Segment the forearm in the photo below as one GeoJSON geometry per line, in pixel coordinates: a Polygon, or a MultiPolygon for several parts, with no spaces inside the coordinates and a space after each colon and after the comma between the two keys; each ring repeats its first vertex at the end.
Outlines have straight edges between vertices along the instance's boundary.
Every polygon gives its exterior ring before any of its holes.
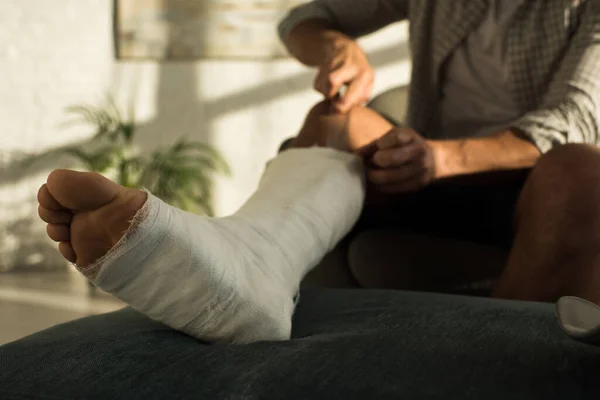
{"type": "Polygon", "coordinates": [[[324,20],[308,20],[298,24],[283,41],[291,55],[297,59],[302,63],[309,66],[318,66],[324,63],[328,53],[341,41],[346,40],[350,40],[347,36],[333,29],[331,24],[324,20]]]}
{"type": "Polygon", "coordinates": [[[485,138],[471,138],[455,140],[442,140],[429,142],[433,150],[436,168],[435,174],[438,179],[450,178],[458,176],[492,172],[498,172],[514,170],[520,170],[533,167],[539,158],[541,153],[533,143],[510,130],[507,130],[485,138]]]}
{"type": "Polygon", "coordinates": [[[341,37],[345,39],[358,37],[373,32],[390,24],[408,18],[408,0],[357,0],[350,2],[346,0],[315,0],[292,9],[278,26],[279,36],[292,54],[303,63],[313,66],[322,62],[323,53],[332,40],[341,37]]]}

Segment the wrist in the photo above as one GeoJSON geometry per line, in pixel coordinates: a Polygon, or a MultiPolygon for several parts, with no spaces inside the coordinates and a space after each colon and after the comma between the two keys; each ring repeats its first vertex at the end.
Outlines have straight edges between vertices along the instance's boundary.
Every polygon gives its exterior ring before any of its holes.
{"type": "Polygon", "coordinates": [[[349,45],[356,44],[354,40],[346,35],[340,32],[335,30],[328,29],[320,32],[318,44],[319,42],[320,44],[323,61],[327,60],[340,49],[348,47],[349,45]]]}
{"type": "Polygon", "coordinates": [[[465,157],[462,140],[428,140],[427,143],[432,150],[435,168],[435,179],[439,179],[446,178],[460,174],[464,168],[465,161],[465,157]]]}

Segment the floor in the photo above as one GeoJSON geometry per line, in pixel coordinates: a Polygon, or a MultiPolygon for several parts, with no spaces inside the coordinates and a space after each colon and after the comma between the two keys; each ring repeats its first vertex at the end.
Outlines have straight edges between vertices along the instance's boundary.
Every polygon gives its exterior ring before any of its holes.
{"type": "Polygon", "coordinates": [[[90,315],[113,311],[125,306],[122,302],[103,292],[89,287],[86,280],[76,271],[70,267],[62,272],[36,272],[0,273],[0,345],[13,341],[22,337],[54,325],[90,315]]]}

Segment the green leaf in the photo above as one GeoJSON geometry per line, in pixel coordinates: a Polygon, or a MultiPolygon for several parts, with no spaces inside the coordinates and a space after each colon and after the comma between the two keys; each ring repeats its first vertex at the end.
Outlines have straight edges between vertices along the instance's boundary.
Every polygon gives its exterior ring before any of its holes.
{"type": "Polygon", "coordinates": [[[115,163],[115,159],[117,159],[120,149],[112,145],[108,145],[100,148],[90,154],[91,158],[90,163],[90,169],[95,172],[103,173],[110,169],[115,163]]]}
{"type": "Polygon", "coordinates": [[[133,102],[130,102],[128,108],[128,121],[133,124],[133,121],[135,121],[135,106],[133,102]]]}
{"type": "Polygon", "coordinates": [[[131,143],[133,139],[134,135],[135,127],[132,123],[125,123],[120,126],[120,130],[126,143],[131,143]]]}
{"type": "Polygon", "coordinates": [[[122,121],[123,119],[115,100],[113,96],[107,94],[106,98],[105,109],[108,116],[113,120],[122,121]]]}
{"type": "Polygon", "coordinates": [[[200,210],[210,215],[214,214],[210,203],[212,191],[212,174],[221,171],[229,172],[227,164],[220,155],[211,147],[205,144],[188,141],[183,138],[170,147],[156,151],[151,154],[137,184],[147,187],[158,197],[171,204],[187,210],[200,210]]]}
{"type": "Polygon", "coordinates": [[[183,139],[173,146],[173,151],[177,153],[184,154],[188,157],[198,160],[206,167],[210,168],[216,172],[229,176],[230,176],[231,172],[228,164],[219,152],[211,146],[207,144],[199,142],[193,142],[183,139]]]}
{"type": "Polygon", "coordinates": [[[214,210],[208,199],[201,197],[195,199],[196,204],[198,205],[202,212],[208,216],[214,216],[214,210]]]}
{"type": "Polygon", "coordinates": [[[81,105],[77,106],[71,106],[66,109],[67,113],[74,114],[82,118],[82,120],[91,124],[98,124],[99,120],[95,107],[87,105],[81,105]]]}
{"type": "Polygon", "coordinates": [[[66,111],[76,115],[79,120],[91,125],[95,128],[94,140],[107,144],[92,151],[85,151],[80,148],[70,148],[64,152],[84,163],[88,169],[100,172],[115,168],[119,183],[128,187],[146,187],[158,197],[169,203],[187,210],[200,210],[210,215],[214,214],[211,204],[214,174],[230,175],[231,171],[228,164],[220,153],[210,145],[182,138],[172,145],[155,151],[145,158],[130,156],[130,146],[133,142],[136,129],[135,122],[134,105],[130,103],[125,119],[113,97],[107,96],[106,100],[100,107],[86,104],[71,107],[66,111]]]}
{"type": "Polygon", "coordinates": [[[72,106],[67,108],[67,113],[74,114],[79,117],[73,122],[85,122],[96,127],[94,138],[95,140],[107,138],[113,141],[120,140],[130,143],[133,137],[134,125],[134,120],[125,121],[113,97],[107,96],[105,102],[102,106],[93,106],[88,104],[72,106]]]}

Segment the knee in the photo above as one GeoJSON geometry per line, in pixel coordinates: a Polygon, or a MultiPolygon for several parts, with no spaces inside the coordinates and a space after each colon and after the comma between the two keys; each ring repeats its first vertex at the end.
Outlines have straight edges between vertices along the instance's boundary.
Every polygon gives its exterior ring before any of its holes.
{"type": "Polygon", "coordinates": [[[308,138],[315,143],[322,145],[328,145],[343,150],[356,150],[368,144],[382,136],[390,130],[392,126],[386,119],[369,108],[363,107],[355,107],[345,114],[341,114],[334,112],[330,101],[324,101],[315,105],[309,112],[302,130],[300,134],[304,139],[308,138]]]}
{"type": "Polygon", "coordinates": [[[344,129],[344,133],[347,139],[350,148],[356,150],[370,144],[384,135],[393,127],[391,123],[382,116],[371,109],[366,107],[355,107],[346,114],[346,121],[344,129]]]}
{"type": "Polygon", "coordinates": [[[331,112],[331,103],[326,100],[318,103],[311,108],[305,118],[302,128],[296,137],[284,144],[280,150],[286,149],[292,147],[308,147],[316,145],[323,145],[326,128],[323,121],[331,112]]]}
{"type": "Polygon", "coordinates": [[[326,136],[331,127],[332,123],[338,122],[338,126],[342,124],[337,120],[342,117],[332,112],[333,109],[330,100],[325,100],[318,103],[311,108],[306,117],[304,123],[301,133],[301,135],[307,135],[313,137],[321,146],[325,142],[326,136]]]}
{"type": "Polygon", "coordinates": [[[347,124],[346,129],[349,134],[352,133],[356,134],[366,129],[368,130],[372,129],[372,125],[377,121],[375,118],[376,113],[372,110],[366,107],[358,106],[348,111],[346,115],[347,117],[347,124]]]}
{"type": "Polygon", "coordinates": [[[582,144],[568,144],[557,147],[546,154],[542,156],[534,168],[530,176],[531,181],[540,181],[549,185],[556,185],[562,187],[570,187],[584,185],[589,188],[600,186],[600,149],[595,146],[582,144]]]}
{"type": "Polygon", "coordinates": [[[600,203],[600,149],[594,146],[579,144],[568,144],[557,147],[541,157],[532,171],[523,189],[518,207],[518,211],[532,207],[539,208],[542,203],[552,207],[566,207],[572,210],[577,209],[589,209],[589,205],[600,203]]]}
{"type": "Polygon", "coordinates": [[[351,132],[365,132],[365,122],[369,120],[367,116],[368,113],[364,107],[356,107],[344,114],[336,113],[333,109],[331,102],[327,101],[323,101],[315,105],[309,112],[305,122],[302,134],[313,137],[316,143],[322,146],[328,146],[342,150],[355,150],[353,144],[357,141],[351,132]]]}
{"type": "MultiPolygon", "coordinates": [[[[346,132],[351,131],[360,131],[368,128],[375,123],[383,124],[374,118],[374,111],[362,106],[358,106],[351,109],[346,114],[341,114],[334,111],[331,101],[325,100],[318,103],[311,108],[305,120],[305,126],[309,126],[323,129],[324,128],[329,128],[331,124],[338,125],[342,122],[346,132]]],[[[380,116],[379,120],[384,120],[380,116]]],[[[389,125],[386,121],[386,127],[389,125]]]]}
{"type": "Polygon", "coordinates": [[[559,146],[542,156],[536,165],[535,169],[540,170],[552,169],[553,170],[560,170],[569,173],[569,171],[597,171],[600,177],[600,148],[592,145],[584,144],[568,144],[559,146]]]}

